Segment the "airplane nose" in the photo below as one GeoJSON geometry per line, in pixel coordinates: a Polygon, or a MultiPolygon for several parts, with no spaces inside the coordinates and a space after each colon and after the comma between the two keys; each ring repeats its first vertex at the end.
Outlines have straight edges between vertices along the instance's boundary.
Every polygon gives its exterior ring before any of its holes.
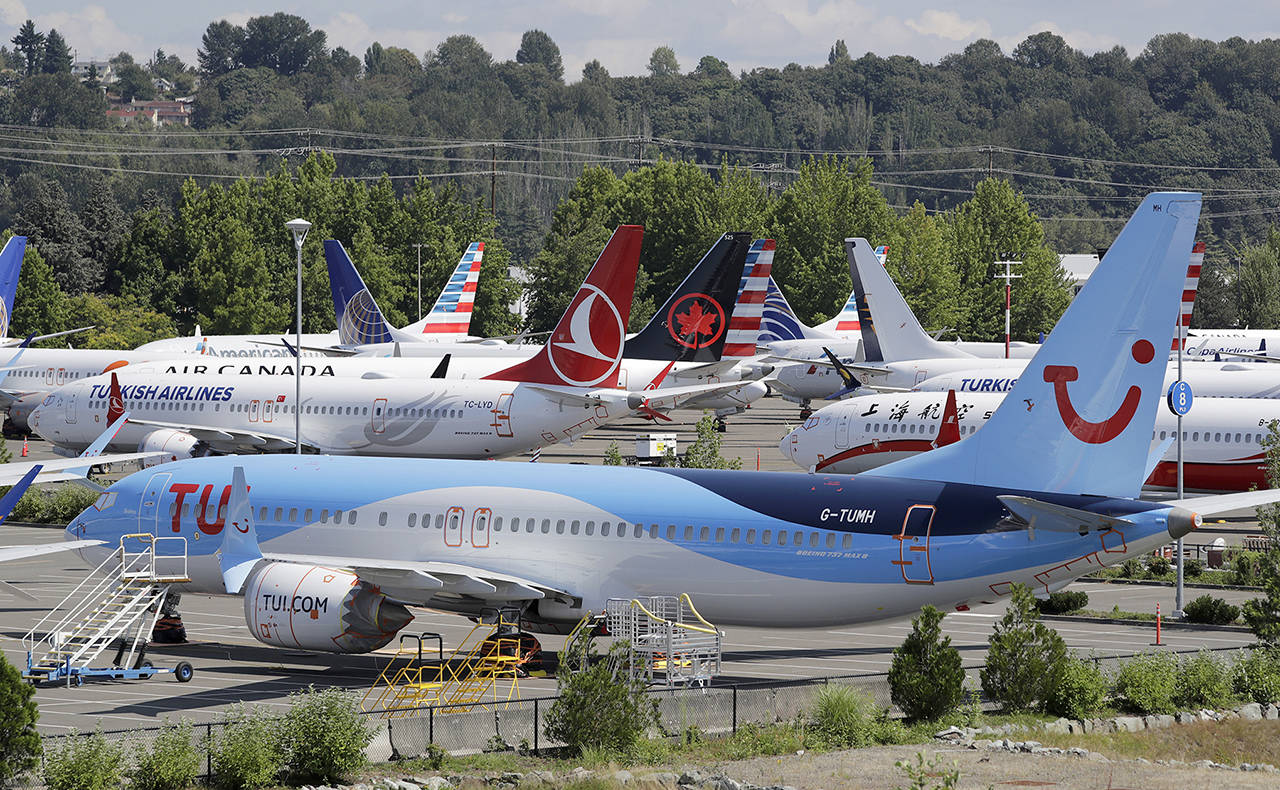
{"type": "Polygon", "coordinates": [[[794,455],[793,451],[792,438],[795,431],[793,430],[784,436],[779,443],[779,449],[782,455],[789,459],[794,460],[794,455]]]}

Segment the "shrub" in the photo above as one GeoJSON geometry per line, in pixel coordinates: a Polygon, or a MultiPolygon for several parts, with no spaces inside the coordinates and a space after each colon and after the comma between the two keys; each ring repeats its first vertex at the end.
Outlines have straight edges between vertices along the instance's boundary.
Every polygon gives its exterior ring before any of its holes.
{"type": "Polygon", "coordinates": [[[828,684],[819,689],[813,714],[813,728],[826,745],[836,748],[860,747],[869,745],[874,741],[875,708],[874,703],[864,691],[846,685],[828,684]]]}
{"type": "Polygon", "coordinates": [[[1228,603],[1223,599],[1204,594],[1185,605],[1184,610],[1185,617],[1189,622],[1222,625],[1228,624],[1235,621],[1240,616],[1240,608],[1228,603]]]}
{"type": "Polygon", "coordinates": [[[1066,645],[1057,632],[1039,622],[1034,596],[1026,585],[1014,584],[1008,610],[996,625],[990,638],[986,664],[980,673],[983,692],[991,699],[1001,704],[1006,711],[1017,712],[1043,708],[1058,680],[1067,659],[1066,645]]]}
{"type": "Polygon", "coordinates": [[[1089,602],[1088,594],[1082,591],[1062,591],[1049,594],[1047,599],[1036,599],[1036,605],[1039,613],[1058,615],[1076,611],[1085,608],[1089,602]]]}
{"type": "Polygon", "coordinates": [[[214,786],[222,790],[251,790],[273,784],[283,764],[283,755],[281,750],[280,723],[277,719],[236,706],[229,712],[226,726],[219,740],[210,747],[214,786]]]}
{"type": "Polygon", "coordinates": [[[1183,573],[1185,578],[1193,579],[1201,576],[1204,570],[1204,566],[1200,560],[1192,558],[1186,558],[1184,561],[1183,573]]]}
{"type": "Polygon", "coordinates": [[[912,622],[912,630],[894,652],[888,677],[892,701],[911,719],[936,720],[955,709],[961,700],[965,675],[960,654],[951,644],[951,638],[942,636],[940,624],[945,615],[934,607],[926,605],[912,622]]]}
{"type": "Polygon", "coordinates": [[[130,773],[134,790],[181,790],[193,784],[200,772],[201,756],[193,744],[190,724],[185,722],[179,725],[166,725],[147,751],[141,753],[134,768],[130,773]]]}
{"type": "Polygon", "coordinates": [[[0,787],[6,787],[15,779],[36,765],[41,751],[41,741],[35,727],[39,711],[33,698],[35,688],[23,681],[19,671],[0,654],[0,731],[0,787]]]}
{"type": "Polygon", "coordinates": [[[1230,569],[1233,583],[1237,585],[1248,586],[1257,584],[1260,577],[1261,567],[1264,556],[1261,552],[1245,550],[1233,553],[1230,562],[1230,569]]]}
{"type": "Polygon", "coordinates": [[[75,485],[62,486],[53,493],[40,489],[29,489],[23,496],[13,510],[12,519],[19,522],[67,524],[86,508],[90,506],[101,492],[75,485]]]}
{"type": "Polygon", "coordinates": [[[122,782],[124,757],[122,747],[109,743],[100,731],[90,736],[79,736],[73,731],[64,741],[64,747],[50,749],[46,755],[42,776],[49,790],[115,790],[122,782]]]}
{"type": "Polygon", "coordinates": [[[281,745],[289,778],[306,783],[333,783],[366,765],[364,749],[372,739],[373,731],[366,726],[355,694],[335,688],[320,690],[309,687],[306,691],[291,695],[291,707],[284,717],[281,745]]]}
{"type": "Polygon", "coordinates": [[[1125,578],[1138,579],[1145,578],[1146,572],[1142,562],[1136,557],[1131,557],[1123,562],[1120,567],[1120,575],[1125,578]]]}
{"type": "Polygon", "coordinates": [[[1182,708],[1217,708],[1226,706],[1232,699],[1232,676],[1227,666],[1212,653],[1203,651],[1193,657],[1183,659],[1179,664],[1175,687],[1175,702],[1182,708]]]}
{"type": "Polygon", "coordinates": [[[1081,720],[1098,711],[1105,705],[1109,690],[1109,682],[1104,672],[1091,660],[1079,658],[1070,658],[1064,662],[1057,684],[1052,689],[1046,704],[1046,711],[1052,715],[1081,720]]]}
{"type": "Polygon", "coordinates": [[[628,672],[629,646],[624,642],[615,642],[604,660],[592,661],[590,635],[585,633],[580,644],[567,646],[566,659],[561,662],[558,677],[559,695],[546,714],[544,721],[544,732],[549,739],[563,742],[575,752],[585,748],[627,751],[657,722],[656,700],[646,697],[642,681],[630,681],[628,672]]]}
{"type": "Polygon", "coordinates": [[[1162,555],[1148,555],[1146,562],[1146,569],[1149,575],[1156,577],[1164,576],[1170,572],[1172,567],[1170,560],[1162,555]]]}
{"type": "Polygon", "coordinates": [[[1275,648],[1259,648],[1247,652],[1238,658],[1233,667],[1233,683],[1235,691],[1242,696],[1262,704],[1280,702],[1280,656],[1275,648]]]}
{"type": "Polygon", "coordinates": [[[1138,655],[1122,663],[1115,684],[1115,694],[1125,709],[1141,714],[1161,714],[1174,712],[1178,664],[1175,656],[1165,653],[1147,653],[1138,655]]]}

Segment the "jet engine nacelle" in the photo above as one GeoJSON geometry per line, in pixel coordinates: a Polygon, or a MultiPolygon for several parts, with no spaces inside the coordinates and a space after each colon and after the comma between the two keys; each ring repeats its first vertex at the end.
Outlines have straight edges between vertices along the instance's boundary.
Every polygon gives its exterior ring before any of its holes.
{"type": "Polygon", "coordinates": [[[143,460],[143,466],[147,467],[196,456],[198,440],[190,434],[176,429],[158,429],[147,434],[139,443],[138,451],[164,453],[165,455],[143,460]]]}
{"type": "Polygon", "coordinates": [[[268,645],[336,653],[366,653],[386,645],[414,618],[404,605],[390,600],[373,586],[349,572],[317,566],[288,563],[270,563],[261,566],[250,575],[244,589],[244,607],[246,623],[256,639],[268,645]]]}
{"type": "Polygon", "coordinates": [[[8,420],[5,428],[10,430],[16,434],[31,434],[33,430],[29,422],[29,416],[34,409],[41,404],[47,393],[39,392],[21,397],[10,405],[7,411],[8,420]]]}

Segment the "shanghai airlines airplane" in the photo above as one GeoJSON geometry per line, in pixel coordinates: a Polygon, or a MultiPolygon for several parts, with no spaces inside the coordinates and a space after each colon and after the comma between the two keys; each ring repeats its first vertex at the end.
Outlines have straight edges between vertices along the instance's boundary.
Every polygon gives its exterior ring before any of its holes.
{"type": "Polygon", "coordinates": [[[87,562],[96,563],[137,530],[188,538],[190,582],[174,589],[243,596],[247,625],[266,644],[335,652],[366,652],[388,642],[413,619],[408,607],[421,604],[474,616],[498,606],[518,606],[534,628],[562,631],[609,598],[689,592],[703,614],[717,623],[788,627],[842,624],[910,615],[925,603],[956,610],[1004,596],[1016,582],[1054,591],[1095,567],[1139,555],[1193,530],[1204,515],[1274,501],[1280,492],[1266,491],[1157,503],[1137,500],[1163,377],[1162,349],[1168,348],[1200,205],[1196,193],[1156,193],[1145,199],[1009,397],[973,438],[855,476],[314,456],[262,456],[189,459],[124,478],[68,526],[65,537],[87,562]],[[1045,406],[1027,412],[1024,398],[1045,406]]]}
{"type": "MultiPolygon", "coordinates": [[[[786,435],[779,444],[780,451],[800,467],[826,473],[855,474],[935,448],[945,421],[947,394],[935,392],[863,395],[824,407],[786,435]]],[[[1267,486],[1265,449],[1260,445],[1272,420],[1280,419],[1280,401],[1200,397],[1184,420],[1184,487],[1200,491],[1244,491],[1267,486]]],[[[1162,456],[1145,482],[1148,488],[1176,488],[1176,450],[1168,440],[1176,437],[1176,418],[1165,409],[1159,409],[1151,439],[1151,451],[1162,456]]],[[[1004,399],[1004,394],[957,393],[955,415],[959,438],[968,437],[983,427],[1004,399]]]]}
{"type": "MultiPolygon", "coordinates": [[[[540,354],[485,378],[467,380],[316,377],[307,383],[301,404],[302,443],[310,450],[325,453],[490,459],[524,452],[563,440],[572,440],[590,430],[640,410],[651,415],[693,398],[735,388],[736,383],[653,390],[660,382],[655,379],[643,392],[609,388],[618,373],[643,229],[623,225],[614,235],[540,354]]],[[[124,371],[112,371],[110,384],[98,378],[75,382],[54,393],[30,416],[31,424],[40,435],[63,450],[78,450],[127,407],[136,414],[112,442],[113,448],[160,450],[184,457],[204,451],[230,452],[286,450],[294,446],[293,416],[298,405],[288,378],[217,375],[126,375],[127,385],[119,384],[124,371]]],[[[743,264],[734,265],[734,283],[743,264]]]]}

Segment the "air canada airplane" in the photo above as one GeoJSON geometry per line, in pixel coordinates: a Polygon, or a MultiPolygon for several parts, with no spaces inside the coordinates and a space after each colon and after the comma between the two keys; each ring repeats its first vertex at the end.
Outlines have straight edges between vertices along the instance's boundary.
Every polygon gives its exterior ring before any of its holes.
{"type": "MultiPolygon", "coordinates": [[[[545,346],[536,355],[485,377],[466,380],[442,379],[314,377],[308,381],[301,404],[301,441],[308,450],[322,453],[486,459],[522,453],[580,435],[639,410],[652,417],[694,398],[735,389],[736,383],[659,389],[662,370],[646,387],[632,391],[611,388],[621,360],[643,230],[637,226],[622,226],[616,231],[545,346]]],[[[221,453],[288,449],[294,447],[294,415],[299,405],[289,378],[228,375],[139,375],[121,387],[122,372],[113,371],[107,384],[100,378],[77,381],[49,395],[30,417],[31,425],[42,437],[66,451],[79,450],[128,407],[135,415],[113,441],[112,447],[165,452],[180,458],[211,450],[221,453]]],[[[728,270],[735,287],[743,265],[741,257],[728,270]]]]}
{"type": "MultiPolygon", "coordinates": [[[[1201,201],[1198,193],[1149,194],[1008,398],[974,437],[856,476],[321,456],[256,456],[189,459],[123,478],[69,524],[64,536],[86,561],[95,564],[138,530],[188,538],[190,582],[175,589],[244,596],[246,621],[254,636],[267,644],[335,652],[366,652],[388,642],[413,618],[408,606],[427,605],[475,617],[498,605],[518,606],[534,628],[562,631],[608,598],[689,592],[702,613],[716,623],[779,627],[831,625],[907,616],[926,603],[957,610],[1005,595],[1016,582],[1054,591],[1089,570],[1147,552],[1196,528],[1202,516],[1278,500],[1280,492],[1263,491],[1160,503],[1137,501],[1163,376],[1162,349],[1168,349],[1201,201]]],[[[550,341],[581,347],[578,336],[550,341]]]]}
{"type": "MultiPolygon", "coordinates": [[[[779,444],[780,452],[802,468],[828,473],[857,474],[906,457],[933,450],[939,439],[946,416],[947,392],[911,392],[860,396],[824,407],[788,433],[779,444]]],[[[1267,487],[1265,450],[1261,443],[1272,420],[1280,419],[1280,402],[1270,399],[1199,397],[1183,422],[1184,444],[1184,485],[1189,490],[1219,492],[1243,491],[1267,487]]],[[[1165,489],[1176,487],[1176,453],[1170,438],[1176,436],[1176,418],[1165,409],[1159,409],[1151,439],[1151,452],[1156,454],[1145,487],[1165,489]]],[[[957,438],[965,438],[981,429],[1005,397],[1002,393],[950,393],[954,396],[957,438]]]]}

